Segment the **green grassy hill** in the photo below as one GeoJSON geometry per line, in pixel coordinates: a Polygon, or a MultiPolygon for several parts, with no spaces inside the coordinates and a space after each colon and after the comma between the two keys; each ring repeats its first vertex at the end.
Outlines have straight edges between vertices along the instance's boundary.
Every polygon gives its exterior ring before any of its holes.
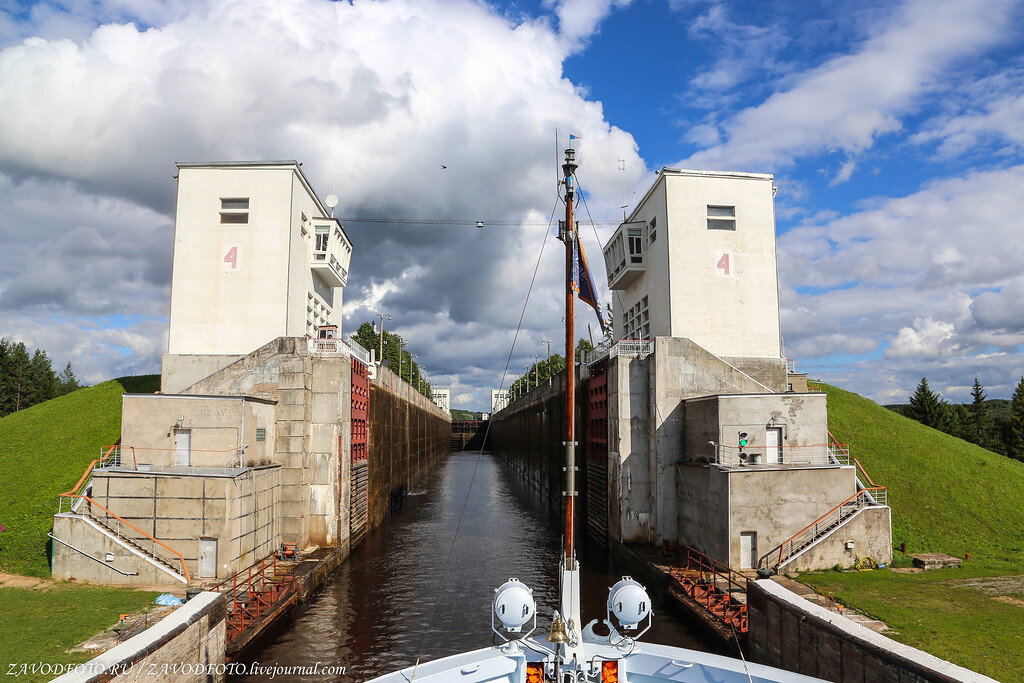
{"type": "Polygon", "coordinates": [[[893,544],[897,548],[905,541],[908,553],[936,551],[963,557],[966,543],[974,565],[998,572],[1020,572],[1024,567],[1024,533],[1020,530],[1024,517],[1024,464],[948,435],[901,416],[861,396],[824,384],[816,384],[828,393],[828,425],[838,441],[851,444],[851,454],[859,460],[875,483],[889,487],[889,501],[892,511],[893,544]]]}
{"type": "Polygon", "coordinates": [[[44,577],[49,577],[49,539],[46,534],[52,529],[52,516],[57,511],[58,495],[74,486],[90,462],[98,457],[101,448],[112,444],[119,438],[120,430],[122,393],[151,393],[159,388],[159,375],[120,378],[76,391],[0,419],[0,523],[8,529],[0,535],[0,571],[44,577]]]}

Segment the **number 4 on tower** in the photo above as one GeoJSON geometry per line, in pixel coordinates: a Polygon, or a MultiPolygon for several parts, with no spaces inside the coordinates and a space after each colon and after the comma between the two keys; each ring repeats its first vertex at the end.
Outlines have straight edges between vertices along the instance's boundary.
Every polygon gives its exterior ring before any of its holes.
{"type": "Polygon", "coordinates": [[[719,260],[717,264],[716,268],[720,269],[724,272],[725,276],[730,274],[730,260],[728,254],[723,254],[719,260]]]}

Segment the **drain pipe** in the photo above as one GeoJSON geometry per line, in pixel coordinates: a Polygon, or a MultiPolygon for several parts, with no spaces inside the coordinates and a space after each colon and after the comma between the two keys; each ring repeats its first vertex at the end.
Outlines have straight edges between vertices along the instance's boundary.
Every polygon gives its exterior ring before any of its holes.
{"type": "Polygon", "coordinates": [[[127,572],[115,567],[100,559],[56,537],[52,534],[48,532],[47,536],[56,541],[101,564],[108,568],[126,576],[137,576],[139,572],[127,572]]]}

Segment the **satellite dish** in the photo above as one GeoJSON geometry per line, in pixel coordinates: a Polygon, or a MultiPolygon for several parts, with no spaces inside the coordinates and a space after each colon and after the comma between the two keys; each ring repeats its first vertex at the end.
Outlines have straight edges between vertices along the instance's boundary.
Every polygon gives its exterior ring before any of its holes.
{"type": "Polygon", "coordinates": [[[325,198],[325,203],[328,207],[333,209],[337,206],[339,202],[339,198],[334,194],[330,194],[325,198]]]}

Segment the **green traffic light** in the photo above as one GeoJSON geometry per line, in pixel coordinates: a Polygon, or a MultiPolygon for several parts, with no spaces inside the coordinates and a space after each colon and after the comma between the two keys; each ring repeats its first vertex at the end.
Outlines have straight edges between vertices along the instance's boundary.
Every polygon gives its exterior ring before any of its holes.
{"type": "Polygon", "coordinates": [[[744,447],[748,444],[747,433],[741,431],[738,436],[739,436],[739,446],[744,447]]]}

